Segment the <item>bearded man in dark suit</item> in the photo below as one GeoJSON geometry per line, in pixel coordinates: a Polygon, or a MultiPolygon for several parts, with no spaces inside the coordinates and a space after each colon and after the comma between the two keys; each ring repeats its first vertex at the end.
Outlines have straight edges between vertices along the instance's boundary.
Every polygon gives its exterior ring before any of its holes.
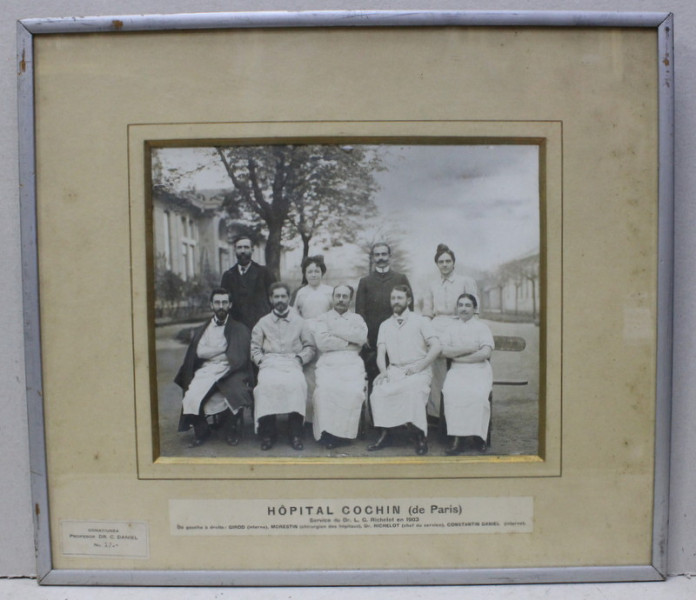
{"type": "Polygon", "coordinates": [[[234,240],[234,247],[237,260],[236,264],[222,275],[221,286],[229,292],[232,304],[231,314],[232,318],[244,324],[251,331],[261,317],[269,313],[271,309],[268,292],[269,287],[275,280],[269,269],[255,262],[251,259],[253,247],[253,241],[247,236],[240,236],[234,240]]]}
{"type": "Polygon", "coordinates": [[[239,443],[242,432],[244,407],[250,407],[252,402],[251,389],[253,379],[250,358],[250,333],[247,327],[230,317],[231,305],[228,292],[221,288],[215,288],[210,295],[210,305],[213,315],[211,319],[195,330],[185,355],[183,363],[174,380],[183,390],[182,410],[178,430],[183,433],[193,427],[194,437],[191,447],[201,446],[211,434],[208,418],[221,425],[228,445],[235,446],[239,443]]]}

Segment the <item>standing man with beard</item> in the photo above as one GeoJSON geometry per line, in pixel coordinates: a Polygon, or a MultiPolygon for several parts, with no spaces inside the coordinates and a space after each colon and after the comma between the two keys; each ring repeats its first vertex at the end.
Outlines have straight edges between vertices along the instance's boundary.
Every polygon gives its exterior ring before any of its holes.
{"type": "Polygon", "coordinates": [[[247,236],[239,236],[233,242],[237,263],[222,275],[221,286],[229,292],[232,303],[232,317],[245,325],[251,330],[262,316],[267,314],[271,308],[268,293],[269,287],[275,280],[268,268],[252,261],[253,241],[247,236]]]}
{"type": "Polygon", "coordinates": [[[417,455],[424,455],[428,452],[426,406],[429,398],[432,373],[431,365],[440,352],[440,343],[428,319],[409,310],[408,306],[412,301],[410,287],[398,284],[391,290],[390,301],[393,313],[379,328],[377,343],[377,363],[380,373],[375,380],[371,398],[374,426],[382,428],[379,440],[366,448],[370,451],[380,450],[390,444],[390,428],[410,424],[417,429],[415,449],[417,455]]]}
{"type": "Polygon", "coordinates": [[[269,296],[272,311],[258,321],[251,334],[251,358],[259,368],[258,383],[254,389],[256,430],[261,438],[261,450],[266,451],[272,447],[277,437],[276,415],[287,414],[289,442],[294,450],[303,450],[302,429],[306,407],[307,386],[302,367],[311,360],[315,353],[312,337],[304,321],[295,310],[289,307],[290,289],[286,284],[278,282],[269,287],[269,296]]]}
{"type": "MultiPolygon", "coordinates": [[[[412,288],[406,275],[393,271],[390,266],[391,258],[391,247],[385,242],[378,242],[371,247],[371,258],[375,268],[374,272],[360,279],[356,295],[355,312],[365,320],[368,330],[368,338],[367,347],[362,354],[367,374],[369,388],[379,372],[376,361],[377,351],[377,338],[380,324],[392,315],[390,296],[393,286],[400,285],[412,288]]],[[[413,309],[412,299],[408,308],[413,309]]]]}
{"type": "Polygon", "coordinates": [[[226,442],[234,447],[240,441],[243,407],[251,405],[250,383],[252,379],[249,355],[250,333],[246,326],[234,320],[229,314],[232,306],[226,289],[218,288],[211,291],[210,302],[213,318],[195,331],[181,367],[174,380],[184,391],[179,431],[186,431],[193,426],[194,437],[191,447],[200,446],[211,434],[207,418],[211,416],[222,422],[226,442]]]}

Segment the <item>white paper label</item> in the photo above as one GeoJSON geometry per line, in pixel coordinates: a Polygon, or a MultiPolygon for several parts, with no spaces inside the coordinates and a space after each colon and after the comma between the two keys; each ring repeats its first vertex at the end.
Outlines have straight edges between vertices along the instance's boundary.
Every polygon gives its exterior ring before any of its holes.
{"type": "Polygon", "coordinates": [[[220,500],[170,500],[170,533],[177,536],[315,535],[454,534],[529,533],[533,531],[533,497],[487,497],[461,498],[364,499],[220,500]]]}
{"type": "Polygon", "coordinates": [[[61,521],[62,549],[63,554],[68,555],[90,557],[140,558],[148,558],[149,554],[148,528],[147,523],[139,522],[83,521],[61,521]]]}

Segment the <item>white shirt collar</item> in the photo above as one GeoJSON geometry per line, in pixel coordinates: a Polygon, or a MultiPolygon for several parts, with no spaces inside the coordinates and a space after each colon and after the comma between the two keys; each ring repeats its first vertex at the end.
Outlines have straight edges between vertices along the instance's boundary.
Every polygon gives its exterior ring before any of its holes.
{"type": "Polygon", "coordinates": [[[405,323],[408,319],[410,313],[410,309],[407,307],[401,315],[398,315],[392,314],[392,318],[397,322],[397,326],[399,324],[398,321],[399,319],[403,320],[401,324],[405,323]]]}
{"type": "Polygon", "coordinates": [[[386,266],[388,267],[375,267],[376,272],[383,274],[388,273],[390,270],[390,266],[386,266]]]}
{"type": "Polygon", "coordinates": [[[290,320],[291,312],[289,309],[284,315],[278,315],[275,311],[271,311],[274,319],[276,323],[280,320],[284,320],[288,321],[290,320]]]}
{"type": "Polygon", "coordinates": [[[223,322],[219,324],[216,319],[215,316],[212,317],[211,322],[213,326],[218,327],[220,327],[225,326],[229,318],[229,313],[223,322]]]}

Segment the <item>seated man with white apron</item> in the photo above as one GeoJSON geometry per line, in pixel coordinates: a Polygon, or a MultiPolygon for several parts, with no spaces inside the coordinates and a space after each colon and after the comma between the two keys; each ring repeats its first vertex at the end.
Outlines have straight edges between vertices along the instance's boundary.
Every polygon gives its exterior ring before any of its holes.
{"type": "Polygon", "coordinates": [[[411,299],[411,292],[409,286],[397,285],[392,290],[390,298],[393,315],[380,325],[377,342],[377,362],[380,372],[375,380],[370,400],[374,425],[383,428],[378,440],[367,448],[370,452],[381,449],[390,444],[389,428],[410,424],[417,429],[416,454],[424,455],[428,452],[426,407],[428,402],[432,375],[431,364],[440,353],[440,343],[428,319],[409,310],[408,306],[411,299]]]}
{"type": "Polygon", "coordinates": [[[261,451],[269,450],[274,444],[277,437],[276,414],[287,414],[289,443],[296,450],[303,450],[302,430],[306,408],[307,385],[302,367],[313,358],[315,352],[312,339],[305,322],[294,309],[289,307],[290,289],[286,284],[278,282],[270,285],[269,292],[272,311],[260,319],[254,327],[251,336],[251,358],[259,368],[258,380],[254,393],[255,428],[261,439],[261,451]]]}
{"type": "Polygon", "coordinates": [[[329,449],[334,448],[345,439],[356,439],[358,431],[362,407],[365,400],[366,384],[364,363],[359,354],[360,350],[367,340],[367,325],[361,316],[348,311],[354,292],[353,287],[343,284],[335,287],[332,294],[332,309],[316,318],[314,328],[314,338],[320,355],[316,368],[316,385],[313,397],[313,406],[314,414],[313,425],[314,437],[329,449]]]}
{"type": "Polygon", "coordinates": [[[251,405],[251,382],[253,378],[249,353],[250,333],[246,326],[234,320],[229,314],[232,307],[228,292],[223,288],[213,289],[210,298],[210,304],[214,314],[212,319],[194,331],[192,340],[187,350],[183,363],[174,380],[184,391],[181,416],[178,430],[182,432],[194,427],[194,439],[190,447],[200,446],[210,436],[209,416],[222,420],[226,443],[234,447],[240,440],[243,418],[243,408],[251,405]]]}

